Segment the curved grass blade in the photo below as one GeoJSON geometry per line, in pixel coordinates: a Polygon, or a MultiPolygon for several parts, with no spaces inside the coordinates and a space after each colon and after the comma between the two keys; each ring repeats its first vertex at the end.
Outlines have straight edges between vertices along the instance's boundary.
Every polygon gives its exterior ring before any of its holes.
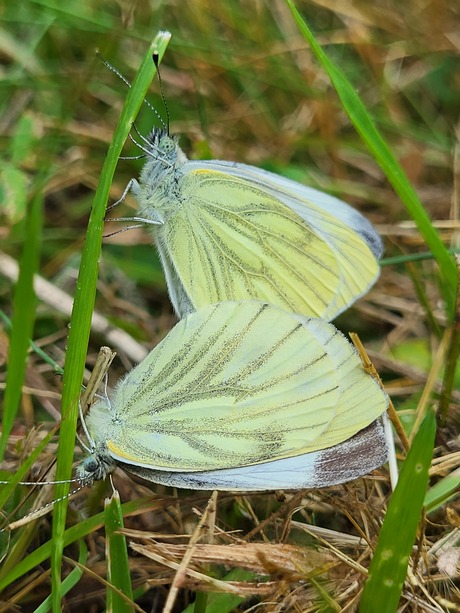
{"type": "Polygon", "coordinates": [[[415,437],[410,450],[404,462],[396,489],[392,495],[369,570],[369,576],[364,587],[359,608],[360,613],[368,613],[376,610],[376,603],[380,613],[394,613],[398,607],[411,553],[416,537],[429,478],[428,473],[431,462],[436,426],[434,411],[430,411],[422,423],[415,437]]]}
{"type": "MultiPolygon", "coordinates": [[[[26,574],[36,567],[42,565],[51,555],[54,548],[54,540],[50,540],[33,550],[27,557],[21,560],[4,576],[0,577],[0,593],[8,586],[18,579],[26,574]]],[[[104,524],[104,513],[98,513],[98,514],[84,520],[69,528],[64,532],[63,539],[65,547],[76,541],[101,528],[104,524]]],[[[152,497],[141,499],[137,499],[121,506],[124,516],[134,513],[138,513],[144,510],[152,511],[159,507],[152,503],[152,497]]]]}
{"type": "MultiPolygon", "coordinates": [[[[62,582],[62,591],[63,595],[67,594],[79,581],[83,573],[81,566],[85,566],[87,559],[87,547],[84,541],[82,539],[79,543],[80,547],[80,552],[78,561],[80,566],[76,566],[62,582]]],[[[44,600],[40,606],[35,609],[34,613],[46,613],[51,610],[51,595],[44,600]]]]}
{"type": "Polygon", "coordinates": [[[40,186],[31,201],[26,220],[24,247],[20,261],[19,277],[15,288],[13,304],[12,330],[7,363],[6,386],[3,409],[2,430],[0,441],[0,462],[2,460],[18,409],[22,393],[22,387],[26,370],[26,362],[29,345],[29,340],[32,336],[35,318],[36,298],[33,285],[34,274],[38,271],[40,252],[43,212],[43,194],[40,186]]]}
{"type": "MultiPolygon", "coordinates": [[[[161,32],[155,37],[150,45],[135,79],[127,95],[116,130],[105,160],[91,212],[76,288],[69,333],[63,382],[62,413],[63,417],[57,465],[56,480],[68,479],[71,472],[79,399],[95,299],[98,270],[98,263],[101,247],[104,217],[111,183],[122,148],[144,99],[145,95],[156,70],[152,57],[154,51],[162,58],[170,38],[170,34],[161,32]]],[[[68,501],[64,498],[56,505],[53,526],[52,586],[53,590],[53,610],[57,613],[61,611],[61,565],[64,542],[63,538],[68,501]]],[[[56,494],[58,498],[65,497],[69,490],[69,484],[63,484],[57,487],[56,494]]]]}
{"type": "Polygon", "coordinates": [[[435,511],[442,507],[453,498],[458,497],[460,488],[460,469],[457,469],[439,481],[431,488],[427,492],[424,503],[427,514],[435,511]]]}
{"type": "Polygon", "coordinates": [[[116,490],[111,498],[106,500],[105,509],[106,543],[106,555],[108,566],[108,582],[119,589],[115,590],[108,588],[106,605],[108,610],[115,611],[118,613],[132,613],[133,607],[128,601],[133,599],[131,580],[126,539],[123,534],[117,532],[123,528],[123,517],[120,502],[119,494],[116,490]],[[126,598],[122,598],[121,594],[125,594],[126,598]]]}
{"type": "MultiPolygon", "coordinates": [[[[63,370],[60,365],[43,350],[31,339],[29,339],[30,350],[37,354],[44,363],[52,367],[54,372],[59,375],[63,375],[63,370]]],[[[0,319],[8,330],[12,330],[12,322],[6,313],[0,308],[0,319]]]]}
{"type": "Polygon", "coordinates": [[[453,318],[456,298],[457,277],[455,264],[447,250],[410,182],[385,141],[377,129],[372,119],[358,95],[342,71],[334,65],[316,40],[313,34],[297,10],[292,0],[287,0],[295,21],[301,33],[310,46],[316,57],[328,74],[335,88],[343,106],[360,136],[366,144],[404,204],[430,249],[439,267],[441,279],[441,291],[446,302],[449,320],[453,318]]]}
{"type": "MultiPolygon", "coordinates": [[[[32,520],[21,532],[21,534],[13,539],[6,556],[0,566],[0,583],[4,576],[8,574],[12,568],[14,569],[30,546],[30,532],[36,529],[32,520]]],[[[12,477],[7,485],[1,490],[0,499],[0,509],[4,509],[7,500],[17,485],[29,471],[39,456],[46,447],[54,435],[58,427],[57,425],[31,453],[12,477]]],[[[4,530],[9,530],[7,526],[4,530]]]]}

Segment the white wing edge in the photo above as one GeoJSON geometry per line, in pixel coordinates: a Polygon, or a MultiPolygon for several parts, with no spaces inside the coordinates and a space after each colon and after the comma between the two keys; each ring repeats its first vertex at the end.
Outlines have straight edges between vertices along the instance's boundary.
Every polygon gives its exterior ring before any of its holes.
{"type": "Polygon", "coordinates": [[[388,448],[381,420],[378,419],[349,439],[333,447],[315,452],[245,467],[190,473],[182,473],[153,470],[118,461],[117,465],[128,473],[132,473],[149,481],[164,485],[195,490],[250,491],[262,491],[318,488],[341,484],[361,477],[386,463],[388,455],[388,448]]]}

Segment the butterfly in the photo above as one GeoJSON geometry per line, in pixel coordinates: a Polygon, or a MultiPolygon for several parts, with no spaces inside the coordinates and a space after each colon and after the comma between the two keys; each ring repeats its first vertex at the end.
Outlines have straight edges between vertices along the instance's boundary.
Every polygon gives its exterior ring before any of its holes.
{"type": "Polygon", "coordinates": [[[290,311],[331,320],[369,290],[379,276],[379,259],[383,251],[381,239],[369,221],[341,200],[273,173],[248,165],[224,161],[189,161],[180,148],[177,137],[169,136],[167,129],[155,128],[140,146],[148,158],[137,181],[132,178],[121,200],[130,189],[138,201],[138,215],[126,219],[147,224],[159,253],[164,271],[171,301],[177,314],[181,318],[203,306],[221,301],[262,300],[290,311]]]}
{"type": "Polygon", "coordinates": [[[203,307],[181,320],[141,363],[120,380],[112,397],[99,400],[92,406],[86,418],[86,428],[92,451],[77,470],[77,477],[85,485],[102,478],[118,466],[154,482],[195,489],[249,490],[290,489],[331,485],[359,477],[386,462],[387,450],[382,429],[377,420],[387,409],[388,398],[377,382],[365,371],[354,348],[332,324],[318,318],[309,318],[257,301],[228,301],[203,307]]]}

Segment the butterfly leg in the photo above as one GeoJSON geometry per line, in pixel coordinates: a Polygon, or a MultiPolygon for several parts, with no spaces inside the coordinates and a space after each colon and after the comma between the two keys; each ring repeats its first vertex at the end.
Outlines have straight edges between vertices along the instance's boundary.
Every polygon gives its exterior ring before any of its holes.
{"type": "Polygon", "coordinates": [[[114,208],[121,203],[125,201],[126,196],[130,190],[136,197],[139,192],[140,188],[139,184],[136,179],[132,178],[128,183],[121,196],[118,200],[106,208],[106,212],[107,212],[114,208]]]}

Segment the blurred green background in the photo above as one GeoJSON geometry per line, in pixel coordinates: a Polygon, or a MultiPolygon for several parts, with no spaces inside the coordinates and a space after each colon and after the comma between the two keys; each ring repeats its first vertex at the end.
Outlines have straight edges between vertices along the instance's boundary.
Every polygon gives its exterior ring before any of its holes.
{"type": "MultiPolygon", "coordinates": [[[[4,250],[16,258],[21,247],[22,217],[38,176],[45,175],[46,212],[42,259],[43,275],[70,291],[92,199],[104,158],[127,87],[96,58],[96,49],[129,80],[134,74],[148,42],[157,29],[170,29],[172,38],[161,72],[173,132],[181,134],[181,144],[189,157],[234,160],[259,165],[337,195],[360,208],[387,236],[387,255],[400,252],[393,243],[417,244],[417,236],[406,238],[401,230],[392,235],[392,225],[408,216],[350,124],[329,81],[301,37],[284,2],[249,2],[68,2],[65,6],[46,2],[4,3],[1,16],[0,47],[2,62],[0,121],[1,142],[1,238],[4,250]]],[[[433,217],[446,220],[450,215],[453,151],[458,110],[458,9],[451,3],[369,3],[299,2],[298,7],[327,51],[354,84],[433,217]]],[[[169,314],[162,273],[146,232],[135,230],[106,239],[103,251],[100,308],[117,321],[131,319],[123,307],[113,310],[115,296],[154,315],[169,314]]],[[[119,198],[130,177],[138,175],[143,160],[121,160],[112,189],[113,200],[119,198]]],[[[136,124],[142,134],[159,122],[146,106],[136,124]]],[[[144,341],[155,341],[155,329],[145,321],[135,333],[144,341]]],[[[149,100],[163,117],[167,114],[154,82],[149,100]]],[[[139,154],[130,141],[124,150],[127,156],[139,154]]],[[[49,334],[53,324],[38,329],[38,336],[49,334]]],[[[131,318],[138,329],[139,313],[131,318]]]]}
{"type": "MultiPolygon", "coordinates": [[[[265,168],[334,194],[354,205],[376,225],[384,238],[387,257],[427,250],[394,191],[354,130],[329,80],[298,31],[285,2],[268,0],[105,2],[69,0],[65,3],[27,0],[15,3],[4,0],[0,9],[0,309],[10,317],[14,267],[23,248],[27,205],[41,185],[45,193],[45,208],[40,276],[72,297],[93,196],[126,92],[126,85],[97,58],[95,50],[131,81],[152,37],[160,29],[169,30],[173,36],[160,68],[172,132],[181,134],[181,146],[190,158],[236,160],[265,168]]],[[[460,7],[446,0],[373,2],[298,1],[296,5],[333,61],[353,83],[447,243],[458,247],[458,116],[460,105],[460,7]]],[[[436,268],[429,260],[408,268],[400,264],[384,267],[380,281],[371,293],[338,320],[343,331],[358,330],[371,348],[379,351],[375,358],[389,384],[396,407],[411,413],[417,403],[438,342],[433,330],[446,322],[436,283],[436,268]]],[[[147,232],[136,228],[104,239],[96,308],[113,325],[125,330],[134,340],[151,349],[175,322],[167,296],[162,272],[147,232]]],[[[32,354],[28,364],[20,418],[14,434],[20,439],[28,428],[42,421],[58,418],[61,382],[47,363],[32,354]]],[[[59,297],[50,291],[38,304],[33,338],[59,364],[64,362],[69,316],[59,304],[59,297]]],[[[110,199],[118,200],[130,178],[138,175],[144,160],[120,159],[110,199]]],[[[135,124],[144,135],[159,121],[146,105],[135,124]]],[[[119,359],[112,368],[111,383],[135,361],[134,357],[118,349],[119,359]]],[[[100,345],[109,342],[102,331],[93,332],[87,362],[92,365],[100,345]]],[[[148,100],[165,120],[166,112],[156,80],[152,85],[148,100]]],[[[7,326],[0,328],[0,366],[4,367],[9,343],[7,326]]],[[[130,197],[111,216],[133,215],[136,206],[130,197]]],[[[124,156],[137,156],[139,150],[128,140],[124,156]]],[[[121,229],[123,224],[107,223],[106,235],[121,229]]],[[[238,514],[239,525],[252,516],[250,511],[238,514]]],[[[323,506],[313,512],[327,515],[328,493],[323,506]]],[[[453,399],[457,416],[459,399],[457,391],[453,399]]],[[[325,524],[337,527],[333,515],[325,524]]]]}

